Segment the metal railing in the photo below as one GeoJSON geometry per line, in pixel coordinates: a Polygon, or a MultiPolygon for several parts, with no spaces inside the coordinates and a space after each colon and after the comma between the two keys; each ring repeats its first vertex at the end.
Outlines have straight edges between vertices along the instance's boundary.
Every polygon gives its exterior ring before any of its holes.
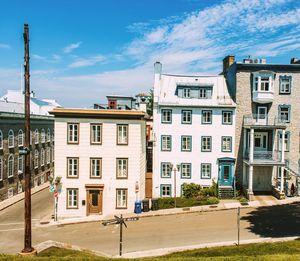
{"type": "Polygon", "coordinates": [[[283,117],[273,116],[264,115],[254,114],[247,114],[249,115],[244,115],[243,121],[243,125],[246,126],[256,125],[261,126],[284,126],[286,125],[286,121],[283,117]]]}
{"type": "MultiPolygon", "coordinates": [[[[278,162],[281,161],[281,156],[280,152],[276,151],[254,151],[253,156],[253,160],[266,161],[274,161],[278,162]]],[[[249,150],[248,149],[245,153],[245,157],[244,158],[249,160],[250,156],[249,150]]]]}

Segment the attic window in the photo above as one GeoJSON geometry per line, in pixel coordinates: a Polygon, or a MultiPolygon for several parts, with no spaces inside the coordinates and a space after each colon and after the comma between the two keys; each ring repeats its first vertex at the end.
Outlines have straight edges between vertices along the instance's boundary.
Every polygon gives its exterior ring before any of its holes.
{"type": "Polygon", "coordinates": [[[183,91],[183,97],[186,98],[190,98],[190,88],[184,88],[183,91]]]}

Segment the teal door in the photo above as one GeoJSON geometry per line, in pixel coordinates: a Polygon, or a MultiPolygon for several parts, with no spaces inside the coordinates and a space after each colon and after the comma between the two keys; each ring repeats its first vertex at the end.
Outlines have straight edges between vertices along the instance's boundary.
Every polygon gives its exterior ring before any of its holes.
{"type": "Polygon", "coordinates": [[[224,186],[232,186],[233,184],[233,164],[227,163],[220,163],[219,168],[219,185],[224,186]]]}

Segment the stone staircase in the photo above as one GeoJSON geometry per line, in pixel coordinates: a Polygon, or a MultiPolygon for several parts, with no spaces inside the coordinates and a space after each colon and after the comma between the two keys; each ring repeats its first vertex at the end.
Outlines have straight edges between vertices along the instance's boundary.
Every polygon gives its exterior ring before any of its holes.
{"type": "Polygon", "coordinates": [[[218,196],[220,199],[224,199],[233,198],[234,196],[234,188],[231,186],[219,186],[218,189],[218,196]]]}

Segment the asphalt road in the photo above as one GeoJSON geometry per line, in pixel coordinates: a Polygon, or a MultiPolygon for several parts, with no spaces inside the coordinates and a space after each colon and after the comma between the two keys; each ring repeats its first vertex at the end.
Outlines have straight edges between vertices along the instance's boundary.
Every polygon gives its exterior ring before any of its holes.
{"type": "MultiPolygon", "coordinates": [[[[217,211],[197,213],[188,213],[177,215],[141,218],[139,221],[127,221],[128,229],[124,228],[124,242],[123,247],[124,253],[136,251],[149,250],[158,248],[183,246],[206,243],[237,240],[237,210],[223,210],[217,211]]],[[[69,225],[62,226],[40,227],[33,222],[33,245],[48,240],[54,240],[79,246],[106,253],[112,255],[117,255],[118,251],[119,229],[117,225],[108,226],[104,226],[99,222],[69,225]]],[[[264,207],[257,209],[250,208],[241,210],[241,240],[252,239],[263,237],[273,237],[296,236],[300,236],[300,208],[299,204],[292,204],[288,205],[271,207],[264,207]]],[[[9,222],[0,211],[0,252],[9,253],[15,253],[21,250],[23,246],[23,230],[17,229],[13,226],[5,225],[15,219],[20,220],[20,216],[15,216],[13,208],[6,210],[5,216],[12,218],[9,222]]],[[[52,203],[48,193],[44,191],[33,197],[33,218],[37,219],[51,213],[52,203]]],[[[19,211],[17,215],[21,214],[19,211]]]]}

